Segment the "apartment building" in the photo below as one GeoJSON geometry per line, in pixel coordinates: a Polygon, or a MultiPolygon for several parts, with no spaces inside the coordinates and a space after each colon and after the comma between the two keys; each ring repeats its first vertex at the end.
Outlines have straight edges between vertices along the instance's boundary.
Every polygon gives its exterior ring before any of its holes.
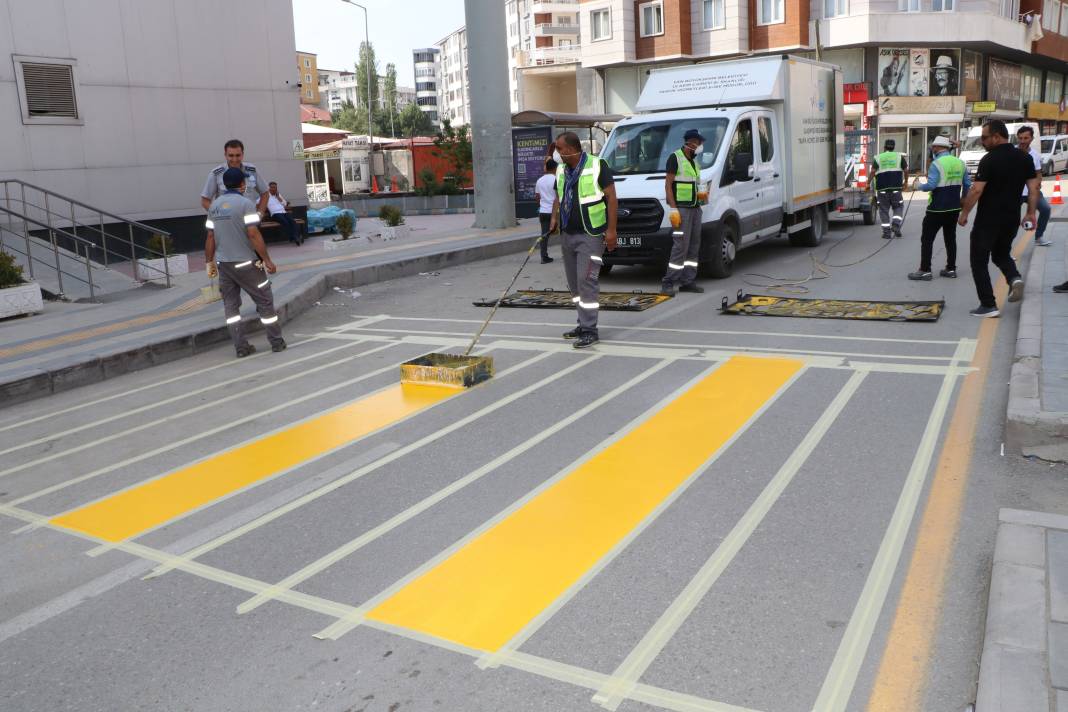
{"type": "Polygon", "coordinates": [[[439,120],[438,95],[438,86],[441,80],[441,53],[437,47],[413,49],[414,80],[415,90],[415,102],[433,124],[438,126],[439,120]]]}
{"type": "MultiPolygon", "coordinates": [[[[355,72],[336,71],[328,70],[328,80],[320,86],[320,91],[325,93],[325,108],[331,112],[339,111],[345,102],[355,105],[359,102],[358,80],[355,72]]],[[[410,103],[414,103],[416,99],[416,88],[398,85],[396,89],[398,110],[410,103]]],[[[378,79],[379,92],[375,104],[375,111],[385,110],[385,99],[383,90],[386,78],[380,75],[378,79]]]]}
{"type": "Polygon", "coordinates": [[[320,80],[317,62],[317,54],[297,51],[296,58],[301,87],[300,98],[300,103],[315,105],[320,104],[320,95],[319,90],[320,80]]]}
{"type": "Polygon", "coordinates": [[[435,44],[441,59],[441,79],[438,83],[438,105],[440,120],[448,119],[453,126],[467,125],[470,121],[469,79],[466,28],[461,27],[435,44]]]}
{"type": "Polygon", "coordinates": [[[581,0],[579,18],[581,67],[596,70],[603,87],[603,100],[579,106],[581,112],[632,113],[648,69],[739,56],[792,52],[814,57],[818,35],[822,59],[842,66],[846,91],[845,113],[848,129],[867,136],[856,144],[856,152],[866,155],[871,142],[895,138],[898,149],[907,153],[914,171],[925,169],[928,143],[939,134],[956,138],[987,117],[1035,119],[1047,133],[1068,130],[1068,112],[1060,111],[1068,68],[1068,4],[1053,0],[581,0]]]}
{"type": "Polygon", "coordinates": [[[577,112],[579,103],[578,96],[585,81],[597,74],[581,67],[579,0],[506,0],[506,15],[509,55],[511,108],[513,112],[530,109],[548,111],[577,112]]]}

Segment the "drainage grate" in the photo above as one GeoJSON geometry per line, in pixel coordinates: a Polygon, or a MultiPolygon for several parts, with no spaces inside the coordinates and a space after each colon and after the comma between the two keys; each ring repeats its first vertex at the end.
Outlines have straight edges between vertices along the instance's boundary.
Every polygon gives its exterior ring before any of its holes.
{"type": "Polygon", "coordinates": [[[749,295],[739,291],[736,302],[730,304],[724,296],[721,309],[724,314],[858,320],[901,321],[918,321],[933,322],[938,320],[945,305],[945,301],[873,301],[851,300],[810,299],[761,295],[749,295]]]}
{"type": "MultiPolygon", "coordinates": [[[[557,291],[551,290],[522,290],[505,296],[501,302],[501,307],[552,308],[570,309],[575,307],[570,293],[566,291],[557,291]]],[[[600,309],[622,311],[642,311],[672,298],[658,293],[645,293],[639,290],[632,292],[601,292],[599,296],[600,309]]],[[[474,306],[493,307],[497,300],[482,300],[473,302],[474,306]]]]}

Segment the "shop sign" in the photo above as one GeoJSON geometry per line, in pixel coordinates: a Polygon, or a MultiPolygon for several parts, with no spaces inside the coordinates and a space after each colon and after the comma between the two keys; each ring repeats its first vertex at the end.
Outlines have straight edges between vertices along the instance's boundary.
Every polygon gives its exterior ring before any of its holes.
{"type": "Polygon", "coordinates": [[[972,104],[972,113],[977,114],[988,114],[996,112],[997,104],[993,101],[977,101],[972,104]]]}
{"type": "Polygon", "coordinates": [[[1068,113],[1058,104],[1039,102],[1028,102],[1026,116],[1030,119],[1055,121],[1059,120],[1063,121],[1068,120],[1068,113]]]}
{"type": "Polygon", "coordinates": [[[989,79],[988,96],[1001,108],[1007,110],[1019,110],[1021,106],[1022,80],[1022,71],[1019,65],[1012,64],[992,59],[989,62],[989,79]]]}
{"type": "Polygon", "coordinates": [[[964,114],[965,101],[963,96],[913,96],[911,97],[881,97],[879,101],[879,114],[964,114]]]}
{"type": "Polygon", "coordinates": [[[292,152],[293,158],[297,159],[301,159],[305,157],[304,145],[302,140],[298,139],[294,139],[292,142],[292,152]]]}
{"type": "Polygon", "coordinates": [[[863,104],[869,100],[869,84],[866,82],[858,83],[847,83],[843,85],[844,104],[863,104]]]}

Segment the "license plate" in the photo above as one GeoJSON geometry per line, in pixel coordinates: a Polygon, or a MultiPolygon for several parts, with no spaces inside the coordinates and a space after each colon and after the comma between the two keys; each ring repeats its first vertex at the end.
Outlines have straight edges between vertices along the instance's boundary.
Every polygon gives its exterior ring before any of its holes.
{"type": "Polygon", "coordinates": [[[642,236],[622,235],[617,237],[617,245],[621,247],[640,247],[642,243],[642,236]]]}

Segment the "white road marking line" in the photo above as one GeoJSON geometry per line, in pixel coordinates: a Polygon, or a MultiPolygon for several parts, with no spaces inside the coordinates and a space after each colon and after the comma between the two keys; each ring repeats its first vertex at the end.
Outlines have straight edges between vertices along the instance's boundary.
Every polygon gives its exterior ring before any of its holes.
{"type": "MultiPolygon", "coordinates": [[[[850,336],[796,333],[726,330],[666,328],[664,327],[599,325],[599,329],[610,333],[614,331],[646,331],[693,334],[737,335],[791,338],[806,338],[832,340],[895,343],[907,343],[957,346],[959,340],[938,340],[850,336]]],[[[377,321],[417,321],[482,324],[482,320],[474,319],[399,316],[395,315],[378,315],[377,321]]],[[[500,325],[531,326],[539,326],[559,328],[573,327],[574,323],[511,321],[495,319],[493,323],[500,325]]],[[[332,331],[342,331],[363,327],[366,316],[352,323],[335,327],[326,327],[332,331]]],[[[695,301],[683,308],[685,309],[699,302],[695,301]]],[[[706,300],[710,295],[705,295],[706,300]]]]}
{"type": "MultiPolygon", "coordinates": [[[[101,576],[56,597],[28,611],[0,624],[0,643],[68,611],[83,603],[143,574],[152,568],[153,564],[142,560],[137,560],[101,576]]],[[[232,529],[305,493],[323,481],[348,472],[353,465],[351,461],[337,466],[288,488],[192,533],[175,542],[162,547],[165,553],[179,554],[232,529]]],[[[356,460],[363,462],[370,462],[400,447],[397,443],[384,443],[363,453],[356,460]]]]}
{"type": "MultiPolygon", "coordinates": [[[[101,419],[92,419],[80,426],[66,427],[60,432],[24,442],[0,451],[0,456],[46,442],[59,440],[73,434],[176,402],[235,383],[249,379],[250,375],[243,375],[227,380],[198,388],[172,397],[157,401],[101,419]]],[[[333,353],[346,347],[338,346],[257,371],[254,375],[258,376],[280,370],[289,369],[296,364],[333,353]]],[[[321,369],[306,370],[302,373],[311,373],[321,369]]],[[[243,393],[247,394],[254,391],[250,389],[243,393]]],[[[277,384],[282,381],[272,381],[277,384]]]]}
{"type": "MultiPolygon", "coordinates": [[[[750,352],[755,351],[780,354],[805,354],[821,356],[934,361],[951,361],[951,356],[923,356],[907,354],[893,354],[812,350],[766,347],[753,347],[716,344],[664,343],[624,340],[613,340],[608,343],[619,345],[670,348],[721,349],[737,352],[750,352]]],[[[361,330],[361,336],[365,331],[414,335],[462,337],[464,333],[434,330],[391,329],[374,327],[361,330]]],[[[488,332],[483,336],[501,339],[520,338],[558,341],[560,337],[511,334],[500,334],[488,332]]],[[[323,338],[332,338],[334,334],[322,333],[323,338]]]]}
{"type": "Polygon", "coordinates": [[[410,583],[446,560],[469,543],[513,514],[535,498],[614,443],[626,436],[693,386],[722,365],[718,363],[705,369],[650,407],[627,422],[625,426],[614,432],[573,462],[509,505],[488,520],[358,607],[352,615],[339,620],[315,635],[322,639],[336,639],[362,624],[366,618],[366,614],[410,583]]]}
{"type": "MultiPolygon", "coordinates": [[[[526,393],[537,389],[540,382],[531,385],[461,419],[402,448],[379,460],[357,469],[346,476],[325,485],[308,494],[264,515],[249,523],[211,541],[179,557],[185,560],[192,560],[248,533],[367,474],[416,450],[424,445],[448,434],[474,421],[483,416],[509,404],[526,393]]],[[[497,378],[508,375],[548,357],[550,354],[544,353],[522,362],[497,374],[497,378]]],[[[172,567],[165,565],[157,568],[144,578],[155,578],[168,572],[172,567]]]]}
{"type": "Polygon", "coordinates": [[[740,551],[822,440],[865,379],[867,373],[859,371],[853,374],[743,516],[739,520],[702,567],[616,669],[609,680],[593,697],[593,701],[608,710],[616,710],[622,702],[630,697],[638,682],[740,551]]]}
{"type": "MultiPolygon", "coordinates": [[[[505,657],[517,650],[605,568],[654,522],[735,443],[755,423],[789,390],[806,371],[808,367],[802,367],[789,378],[782,386],[753,413],[749,419],[682,483],[592,567],[549,606],[536,616],[518,633],[497,651],[483,655],[475,664],[484,669],[499,666],[505,657]]],[[[673,401],[697,381],[692,381],[682,390],[675,392],[673,401]]],[[[702,380],[717,367],[713,367],[701,375],[702,380]]]]}
{"type": "MultiPolygon", "coordinates": [[[[282,410],[288,409],[297,404],[315,398],[328,392],[349,386],[398,368],[401,361],[392,364],[296,398],[213,428],[116,463],[103,467],[81,476],[67,480],[18,498],[8,503],[0,504],[0,513],[6,508],[20,505],[24,503],[69,487],[179,447],[282,410]]],[[[398,344],[394,341],[362,353],[356,356],[365,356],[398,344]]],[[[210,454],[182,465],[189,466],[215,455],[210,454]]],[[[264,435],[260,434],[245,441],[243,445],[264,435]]],[[[272,432],[276,432],[293,424],[276,427],[272,432]]],[[[299,422],[315,416],[308,416],[299,422]]]]}
{"type": "MultiPolygon", "coordinates": [[[[874,628],[893,580],[927,477],[931,462],[955,387],[956,374],[946,373],[902,491],[862,592],[814,706],[819,712],[843,712],[849,703],[861,666],[867,654],[874,628]]],[[[962,340],[953,359],[954,363],[962,359],[969,349],[968,343],[962,340]]]]}
{"type": "MultiPolygon", "coordinates": [[[[440,502],[509,462],[664,368],[672,362],[666,360],[658,363],[563,419],[555,422],[551,427],[538,432],[532,437],[445,487],[404,510],[393,517],[282,580],[276,585],[281,588],[291,588],[312,577],[417,516],[440,502]]],[[[240,604],[237,608],[239,614],[247,613],[268,600],[261,595],[240,604]]],[[[584,361],[558,372],[549,378],[556,379],[592,361],[584,361]]]]}
{"type": "MultiPolygon", "coordinates": [[[[140,392],[170,384],[194,376],[198,377],[215,370],[231,367],[242,366],[257,359],[270,356],[271,352],[262,352],[240,360],[231,359],[215,365],[194,369],[184,373],[106,396],[30,418],[21,419],[16,422],[0,427],[0,432],[28,425],[44,420],[55,418],[65,414],[113,400],[130,396],[140,392]]],[[[293,349],[305,344],[319,340],[320,336],[313,336],[307,339],[290,344],[288,348],[293,349]]]]}

